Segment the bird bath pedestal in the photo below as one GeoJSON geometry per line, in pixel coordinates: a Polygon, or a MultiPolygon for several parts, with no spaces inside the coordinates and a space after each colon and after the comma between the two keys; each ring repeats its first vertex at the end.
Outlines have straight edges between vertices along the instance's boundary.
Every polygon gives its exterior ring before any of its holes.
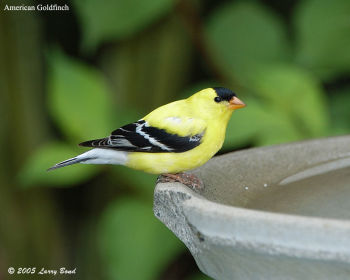
{"type": "Polygon", "coordinates": [[[191,252],[199,267],[206,274],[219,280],[247,279],[350,279],[350,137],[346,136],[252,149],[228,154],[214,158],[205,165],[193,172],[203,180],[205,187],[201,192],[196,192],[179,183],[160,183],[155,187],[154,214],[184,242],[191,252]]]}

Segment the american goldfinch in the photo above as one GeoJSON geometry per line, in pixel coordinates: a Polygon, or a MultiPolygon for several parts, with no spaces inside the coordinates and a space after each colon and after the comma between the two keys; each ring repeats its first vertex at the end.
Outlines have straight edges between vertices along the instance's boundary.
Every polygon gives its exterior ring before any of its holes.
{"type": "Polygon", "coordinates": [[[234,110],[245,106],[244,102],[237,98],[235,93],[228,89],[220,87],[203,89],[186,99],[173,102],[158,108],[136,122],[121,127],[113,131],[109,137],[83,142],[78,145],[94,148],[82,154],[54,165],[50,170],[78,163],[91,164],[107,164],[124,165],[131,168],[155,174],[164,174],[169,179],[173,179],[185,183],[194,179],[189,175],[181,175],[183,171],[193,169],[202,165],[215,155],[222,146],[224,141],[227,124],[234,110]]]}

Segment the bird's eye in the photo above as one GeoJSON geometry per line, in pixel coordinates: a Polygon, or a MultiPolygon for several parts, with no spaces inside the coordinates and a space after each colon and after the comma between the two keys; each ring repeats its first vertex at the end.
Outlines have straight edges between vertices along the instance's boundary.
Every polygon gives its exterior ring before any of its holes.
{"type": "Polygon", "coordinates": [[[218,103],[222,101],[223,100],[219,97],[215,97],[214,100],[214,101],[218,103]]]}

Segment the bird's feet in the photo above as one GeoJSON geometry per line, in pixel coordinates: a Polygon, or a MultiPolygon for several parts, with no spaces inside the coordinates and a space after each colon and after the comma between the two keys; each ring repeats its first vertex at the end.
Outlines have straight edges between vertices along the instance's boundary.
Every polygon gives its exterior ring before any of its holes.
{"type": "Polygon", "coordinates": [[[187,186],[193,190],[196,191],[201,191],[204,189],[204,185],[202,181],[196,176],[193,174],[183,173],[169,174],[171,173],[166,173],[160,175],[157,180],[157,183],[175,182],[179,182],[187,186]]]}

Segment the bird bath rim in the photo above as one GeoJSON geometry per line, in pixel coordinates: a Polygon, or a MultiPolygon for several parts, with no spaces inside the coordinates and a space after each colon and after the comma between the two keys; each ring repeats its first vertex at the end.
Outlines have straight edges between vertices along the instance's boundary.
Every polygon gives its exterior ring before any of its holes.
{"type": "MultiPolygon", "coordinates": [[[[212,200],[202,194],[193,191],[179,183],[162,183],[156,185],[154,211],[157,217],[165,223],[188,247],[194,256],[198,255],[204,246],[202,241],[207,239],[209,243],[214,243],[237,248],[244,248],[260,253],[312,259],[331,260],[350,263],[350,220],[346,220],[270,212],[223,204],[212,200]]],[[[324,163],[330,160],[341,159],[350,155],[350,136],[337,137],[304,141],[267,147],[263,147],[240,151],[215,157],[204,166],[192,172],[207,181],[213,174],[206,174],[214,164],[229,158],[238,161],[243,161],[247,157],[267,153],[272,153],[279,149],[295,149],[303,153],[302,146],[306,146],[308,153],[322,149],[325,154],[315,153],[316,161],[324,163]]],[[[200,259],[195,259],[202,270],[207,271],[200,263],[200,259]]],[[[314,162],[307,162],[311,167],[314,162]]]]}

